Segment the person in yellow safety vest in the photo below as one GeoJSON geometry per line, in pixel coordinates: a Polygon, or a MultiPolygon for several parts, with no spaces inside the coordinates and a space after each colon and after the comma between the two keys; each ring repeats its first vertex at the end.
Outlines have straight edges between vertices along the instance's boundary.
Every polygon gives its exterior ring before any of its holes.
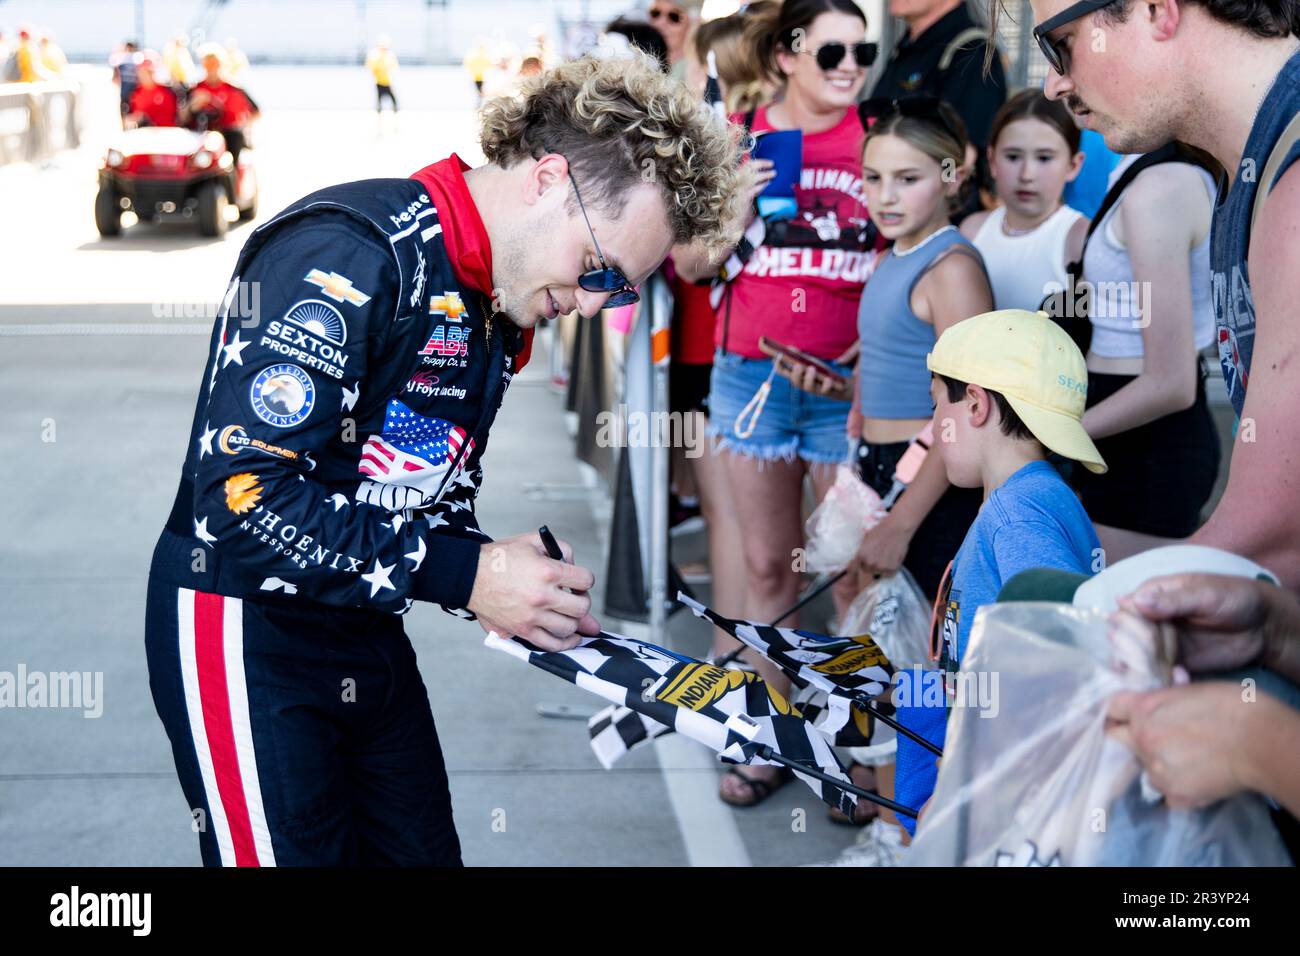
{"type": "Polygon", "coordinates": [[[40,50],[29,29],[21,28],[18,34],[19,41],[16,51],[16,57],[18,69],[18,82],[31,83],[52,78],[51,74],[41,62],[40,50]]]}
{"type": "Polygon", "coordinates": [[[187,89],[198,71],[189,50],[189,39],[186,34],[180,33],[166,43],[162,52],[162,58],[171,86],[175,89],[187,89]]]}
{"type": "Polygon", "coordinates": [[[379,36],[375,46],[367,55],[366,65],[375,80],[377,96],[376,107],[377,113],[381,112],[385,97],[390,101],[394,114],[399,110],[392,87],[393,78],[399,67],[397,58],[390,48],[391,40],[386,36],[379,36]]]}
{"type": "Polygon", "coordinates": [[[467,53],[464,59],[464,65],[471,75],[479,98],[482,99],[484,81],[493,61],[485,41],[479,40],[467,53]]]}
{"type": "Polygon", "coordinates": [[[246,72],[249,66],[249,60],[234,38],[228,38],[225,45],[225,53],[226,79],[233,83],[246,80],[246,72]]]}
{"type": "Polygon", "coordinates": [[[41,36],[39,43],[41,65],[52,75],[57,77],[64,72],[68,64],[66,56],[60,47],[55,43],[52,35],[47,33],[41,36]]]}

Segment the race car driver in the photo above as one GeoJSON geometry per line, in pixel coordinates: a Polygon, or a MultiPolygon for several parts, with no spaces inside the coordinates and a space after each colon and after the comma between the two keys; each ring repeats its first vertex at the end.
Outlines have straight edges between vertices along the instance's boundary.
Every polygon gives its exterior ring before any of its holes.
{"type": "Polygon", "coordinates": [[[737,171],[737,135],[646,60],[581,60],[564,64],[483,109],[481,142],[489,164],[471,170],[454,155],[403,180],[373,180],[327,188],[295,203],[253,232],[241,253],[214,329],[178,494],[152,559],[145,638],[151,685],[207,865],[459,864],[446,775],[428,699],[400,616],[424,600],[547,649],[568,648],[599,629],[590,612],[591,571],[547,557],[535,531],[493,543],[477,526],[474,510],[488,433],[510,379],[523,366],[531,329],[541,318],[629,301],[675,242],[724,247],[742,189],[737,171]]]}

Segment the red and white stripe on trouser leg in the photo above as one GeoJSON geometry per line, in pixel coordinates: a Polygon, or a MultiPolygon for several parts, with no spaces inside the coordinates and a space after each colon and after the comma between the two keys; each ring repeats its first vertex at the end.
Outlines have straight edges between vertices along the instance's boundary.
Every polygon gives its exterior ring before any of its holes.
{"type": "Polygon", "coordinates": [[[261,796],[250,722],[243,656],[242,600],[183,588],[178,590],[179,651],[189,722],[210,815],[205,824],[213,828],[222,865],[275,866],[275,860],[261,796]]]}

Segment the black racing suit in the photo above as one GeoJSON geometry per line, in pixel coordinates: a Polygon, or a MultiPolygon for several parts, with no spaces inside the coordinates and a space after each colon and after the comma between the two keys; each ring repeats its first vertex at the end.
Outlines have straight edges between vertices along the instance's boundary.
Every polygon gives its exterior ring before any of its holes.
{"type": "Polygon", "coordinates": [[[257,229],[242,251],[213,332],[179,490],[151,564],[146,639],[154,702],[166,727],[206,864],[459,863],[447,783],[429,703],[399,616],[420,599],[465,617],[483,542],[473,511],[487,435],[514,369],[523,334],[504,317],[493,321],[485,295],[456,283],[431,197],[416,180],[373,180],[332,187],[306,197],[257,229]]]}

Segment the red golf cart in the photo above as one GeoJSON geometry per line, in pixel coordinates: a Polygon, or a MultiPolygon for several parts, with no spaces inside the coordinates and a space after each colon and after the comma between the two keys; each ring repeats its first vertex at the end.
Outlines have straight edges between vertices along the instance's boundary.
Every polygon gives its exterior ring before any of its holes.
{"type": "Polygon", "coordinates": [[[196,131],[183,128],[146,126],[124,132],[107,151],[99,175],[99,190],[95,203],[95,222],[101,237],[120,236],[122,212],[132,210],[141,221],[155,221],[165,218],[197,219],[200,235],[223,236],[227,230],[226,206],[235,205],[242,222],[256,217],[258,190],[251,149],[243,148],[236,164],[220,132],[196,131]]]}

